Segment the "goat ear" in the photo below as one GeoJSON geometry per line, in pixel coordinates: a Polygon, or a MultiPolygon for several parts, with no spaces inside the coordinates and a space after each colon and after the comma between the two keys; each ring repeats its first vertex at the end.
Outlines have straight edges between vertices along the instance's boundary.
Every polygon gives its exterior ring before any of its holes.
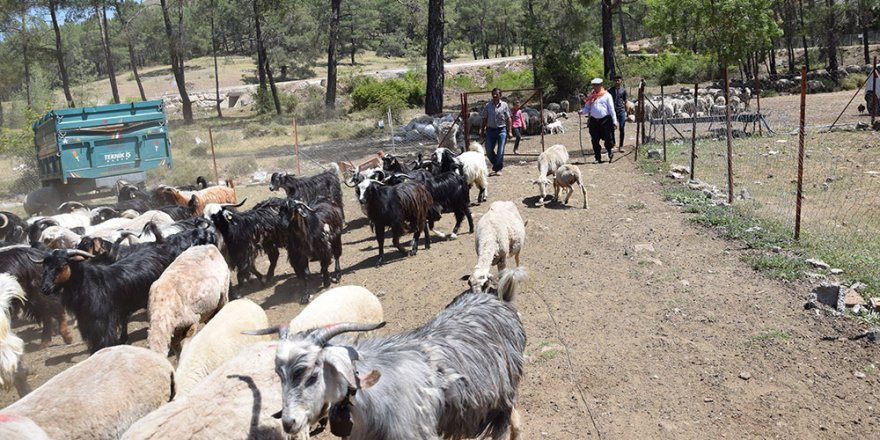
{"type": "Polygon", "coordinates": [[[469,274],[465,274],[467,275],[463,275],[460,279],[462,281],[468,281],[471,275],[469,274]]]}
{"type": "Polygon", "coordinates": [[[358,375],[360,389],[367,389],[371,387],[377,383],[381,377],[381,373],[377,370],[372,370],[371,372],[364,374],[358,375]]]}
{"type": "Polygon", "coordinates": [[[355,370],[351,356],[348,348],[340,346],[327,346],[322,350],[322,355],[325,362],[330,365],[343,377],[351,388],[357,387],[357,380],[355,376],[355,370]]]}

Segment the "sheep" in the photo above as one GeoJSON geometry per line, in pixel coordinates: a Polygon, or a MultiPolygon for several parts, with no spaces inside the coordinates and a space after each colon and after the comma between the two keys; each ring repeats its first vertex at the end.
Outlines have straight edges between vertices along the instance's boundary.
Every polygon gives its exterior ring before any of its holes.
{"type": "Polygon", "coordinates": [[[361,204],[365,204],[369,220],[375,224],[375,236],[378,243],[379,251],[377,266],[383,264],[384,254],[384,238],[386,226],[391,228],[392,234],[392,241],[401,253],[407,254],[404,248],[399,241],[400,237],[407,230],[414,232],[411,246],[410,257],[416,255],[418,238],[423,230],[425,234],[425,250],[430,248],[429,229],[427,223],[428,211],[433,204],[433,199],[423,184],[413,181],[407,181],[395,186],[386,186],[380,182],[371,179],[367,179],[359,184],[360,194],[359,200],[361,204]]]}
{"type": "Polygon", "coordinates": [[[168,353],[169,344],[179,355],[181,340],[191,338],[195,333],[199,323],[205,323],[227,303],[230,280],[230,273],[225,261],[215,245],[202,245],[192,247],[181,253],[151,286],[148,301],[149,328],[147,340],[150,349],[164,355],[168,353]]]}
{"type": "Polygon", "coordinates": [[[384,313],[380,302],[374,294],[364,287],[351,285],[352,286],[342,286],[327,290],[319,296],[307,306],[295,317],[288,324],[289,331],[293,333],[340,322],[347,322],[370,323],[380,322],[384,320],[384,313]]]}
{"type": "Polygon", "coordinates": [[[349,338],[333,338],[343,333],[381,328],[385,322],[374,324],[342,323],[292,334],[285,329],[266,329],[281,333],[274,364],[282,383],[282,405],[281,418],[284,431],[294,435],[321,418],[329,406],[331,430],[345,428],[349,440],[377,439],[458,438],[483,436],[501,440],[509,431],[511,438],[518,438],[520,427],[516,409],[517,389],[523,373],[526,336],[522,322],[513,304],[492,295],[467,293],[458,296],[432,320],[419,328],[399,334],[356,341],[349,338]]]}
{"type": "Polygon", "coordinates": [[[559,201],[559,193],[561,188],[567,188],[567,193],[563,203],[567,205],[570,198],[574,190],[572,185],[577,184],[582,191],[584,200],[583,205],[583,209],[587,209],[588,202],[586,190],[583,181],[582,174],[577,166],[571,164],[567,164],[560,167],[556,170],[554,182],[554,189],[555,191],[554,200],[559,201]]]}
{"type": "Polygon", "coordinates": [[[485,201],[488,196],[488,167],[486,163],[485,152],[482,146],[477,142],[470,142],[468,151],[456,156],[452,151],[445,148],[439,148],[434,151],[432,159],[436,165],[436,172],[458,171],[466,177],[469,187],[476,185],[479,190],[477,198],[477,204],[485,201]]]}
{"type": "Polygon", "coordinates": [[[551,123],[550,123],[545,126],[545,133],[550,134],[564,134],[564,128],[561,121],[557,120],[551,123]]]}
{"type": "Polygon", "coordinates": [[[50,438],[58,440],[69,439],[118,439],[131,424],[170,400],[173,388],[173,368],[166,358],[144,348],[129,346],[119,346],[104,349],[53,377],[22,399],[0,411],[0,416],[19,416],[28,418],[41,427],[50,438]]]}
{"type": "Polygon", "coordinates": [[[50,440],[47,434],[29,418],[15,415],[0,415],[0,438],[9,439],[44,440],[50,440]]]}
{"type": "Polygon", "coordinates": [[[264,310],[258,305],[247,299],[238,299],[228,303],[200,330],[183,346],[175,373],[175,400],[193,391],[200,382],[218,367],[231,358],[244,346],[260,341],[252,336],[241,335],[241,331],[267,327],[268,319],[264,310]]]}
{"type": "Polygon", "coordinates": [[[342,251],[342,243],[341,236],[344,223],[342,209],[327,198],[318,198],[310,204],[297,200],[288,199],[287,204],[282,206],[279,214],[285,217],[288,225],[288,259],[297,277],[303,280],[303,294],[300,302],[305,305],[309,300],[309,294],[307,288],[307,278],[309,261],[320,261],[323,287],[330,287],[330,276],[328,268],[332,258],[335,262],[334,279],[339,283],[340,271],[340,265],[339,261],[342,251]]]}
{"type": "Polygon", "coordinates": [[[21,306],[24,314],[30,320],[42,323],[42,334],[39,349],[43,349],[49,346],[53,335],[53,330],[57,327],[66,345],[72,343],[73,339],[62,304],[58,298],[46,296],[41,293],[40,284],[43,271],[43,265],[32,261],[44,258],[48,251],[23,245],[17,245],[0,249],[0,273],[8,274],[16,278],[25,292],[26,299],[21,306]]]}
{"type": "Polygon", "coordinates": [[[248,279],[250,275],[254,275],[261,283],[265,283],[272,279],[279,255],[279,248],[287,247],[287,220],[280,215],[280,208],[286,203],[285,199],[271,198],[257,204],[249,211],[238,213],[230,209],[241,206],[244,202],[233,206],[221,206],[218,212],[211,214],[210,219],[221,234],[228,253],[228,265],[236,267],[238,285],[241,286],[248,279]],[[269,267],[266,273],[265,277],[256,270],[256,258],[260,252],[265,252],[269,259],[269,267]]]}
{"type": "Polygon", "coordinates": [[[11,331],[10,310],[12,300],[25,301],[25,294],[20,285],[14,277],[7,274],[0,274],[0,388],[7,390],[14,384],[21,398],[31,391],[30,387],[27,382],[27,371],[21,361],[21,357],[24,351],[24,341],[11,331]]]}
{"type": "Polygon", "coordinates": [[[447,148],[451,150],[455,150],[458,149],[457,139],[459,126],[455,121],[443,121],[439,123],[436,131],[437,135],[438,147],[443,148],[447,148]]]}
{"type": "Polygon", "coordinates": [[[472,292],[479,293],[486,291],[495,278],[490,275],[491,265],[497,265],[499,271],[506,269],[506,258],[513,256],[516,262],[516,266],[520,266],[520,253],[525,241],[525,225],[514,203],[509,201],[496,201],[491,204],[489,209],[478,222],[476,230],[475,247],[478,258],[472,274],[467,279],[472,292]]]}
{"type": "Polygon", "coordinates": [[[13,213],[6,211],[0,211],[0,240],[16,243],[27,243],[27,236],[26,232],[28,228],[28,224],[18,216],[13,213]]]}
{"type": "Polygon", "coordinates": [[[338,172],[338,166],[332,164],[333,168],[322,172],[312,176],[302,177],[297,177],[283,173],[273,173],[270,180],[270,191],[276,191],[282,187],[286,193],[288,198],[298,199],[310,203],[315,197],[322,196],[327,197],[340,207],[343,207],[343,203],[338,172]]]}
{"type": "Polygon", "coordinates": [[[543,204],[547,194],[548,187],[551,183],[547,176],[554,175],[556,170],[563,165],[565,165],[569,159],[569,155],[565,146],[560,144],[555,144],[540,154],[538,158],[538,166],[539,174],[538,179],[533,183],[539,186],[540,190],[540,203],[543,204]]]}

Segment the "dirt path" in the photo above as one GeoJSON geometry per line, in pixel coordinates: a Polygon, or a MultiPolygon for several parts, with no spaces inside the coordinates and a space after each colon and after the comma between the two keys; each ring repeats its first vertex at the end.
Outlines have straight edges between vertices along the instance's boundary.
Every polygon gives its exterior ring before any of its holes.
{"type": "MultiPolygon", "coordinates": [[[[531,271],[531,282],[517,299],[528,335],[526,376],[519,390],[526,439],[763,438],[868,438],[878,427],[878,347],[866,341],[822,340],[827,337],[859,334],[857,322],[832,318],[802,309],[810,286],[788,285],[764,279],[741,261],[741,245],[717,238],[713,232],[692,225],[680,210],[661,199],[657,178],[637,171],[630,156],[618,156],[613,164],[580,164],[589,185],[590,209],[582,211],[580,194],[572,196],[572,207],[535,208],[535,156],[509,157],[502,177],[491,177],[488,200],[513,200],[529,223],[522,263],[531,271]]],[[[460,277],[470,272],[475,261],[474,235],[465,233],[456,241],[440,242],[408,259],[391,250],[389,262],[375,269],[376,245],[356,205],[352,191],[346,188],[346,217],[356,226],[344,236],[343,283],[363,285],[381,297],[390,333],[415,327],[432,317],[466,286],[460,277]]],[[[35,352],[38,336],[35,325],[20,325],[14,329],[28,341],[26,359],[34,374],[30,381],[35,387],[87,355],[82,342],[65,347],[57,336],[50,348],[35,352]]],[[[287,321],[299,311],[299,287],[284,259],[275,284],[249,294],[249,298],[264,306],[273,322],[287,321]]],[[[143,312],[131,326],[134,344],[144,346],[146,331],[143,312]]],[[[547,143],[566,143],[572,152],[578,150],[576,130],[549,138],[547,143]]],[[[273,195],[262,187],[241,188],[252,201],[273,195]]],[[[13,392],[0,394],[0,407],[13,401],[13,392]]],[[[476,217],[485,212],[489,204],[475,208],[476,217]]],[[[441,229],[451,229],[451,219],[442,220],[441,229]]],[[[521,148],[535,151],[534,138],[521,148]]],[[[574,161],[583,162],[579,152],[571,154],[574,161]]]]}

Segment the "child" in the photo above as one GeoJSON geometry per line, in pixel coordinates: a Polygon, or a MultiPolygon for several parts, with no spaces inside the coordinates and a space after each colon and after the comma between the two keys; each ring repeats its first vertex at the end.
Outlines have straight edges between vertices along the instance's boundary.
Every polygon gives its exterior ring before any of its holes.
{"type": "Polygon", "coordinates": [[[512,113],[511,124],[515,140],[513,153],[518,154],[518,147],[522,136],[522,132],[526,127],[527,124],[524,118],[523,112],[521,107],[521,103],[519,99],[514,99],[514,107],[512,113]]]}

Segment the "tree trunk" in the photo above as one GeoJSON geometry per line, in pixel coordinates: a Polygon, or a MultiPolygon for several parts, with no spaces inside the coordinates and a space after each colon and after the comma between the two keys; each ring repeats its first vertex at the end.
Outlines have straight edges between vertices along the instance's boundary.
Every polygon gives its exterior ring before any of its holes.
{"type": "Polygon", "coordinates": [[[210,20],[212,51],[214,65],[215,87],[215,93],[216,109],[218,118],[223,118],[221,107],[221,103],[219,89],[219,77],[218,72],[217,49],[218,44],[217,41],[215,27],[215,20],[216,5],[215,0],[211,0],[210,5],[211,11],[210,20]]]}
{"type": "Polygon", "coordinates": [[[435,115],[442,113],[443,103],[444,75],[443,43],[444,33],[444,0],[429,0],[427,35],[427,83],[425,109],[426,115],[435,115]]]}
{"type": "Polygon", "coordinates": [[[2,127],[4,123],[4,115],[2,101],[3,103],[3,97],[0,97],[0,127],[2,127]]]}
{"type": "Polygon", "coordinates": [[[871,64],[868,36],[869,26],[869,20],[864,17],[867,11],[863,0],[859,0],[859,19],[862,36],[862,40],[864,59],[864,64],[871,64]]]}
{"type": "Polygon", "coordinates": [[[328,68],[326,89],[325,102],[325,109],[329,111],[335,109],[336,88],[337,76],[337,49],[341,0],[331,0],[331,11],[329,35],[328,56],[328,68]]]}
{"type": "Polygon", "coordinates": [[[802,36],[802,44],[804,52],[804,64],[807,70],[810,71],[810,67],[807,41],[805,23],[803,7],[803,0],[799,0],[800,16],[800,21],[802,36]]]}
{"type": "Polygon", "coordinates": [[[265,92],[267,84],[265,66],[264,53],[260,20],[261,17],[258,5],[258,0],[252,0],[255,24],[255,29],[257,58],[259,87],[265,92]]]}
{"type": "Polygon", "coordinates": [[[266,73],[269,83],[274,105],[276,112],[276,114],[281,115],[281,110],[280,99],[271,69],[268,57],[265,51],[265,46],[263,49],[263,58],[265,61],[265,69],[266,73]]]}
{"type": "Polygon", "coordinates": [[[769,73],[770,77],[774,79],[777,78],[778,74],[776,60],[776,53],[775,49],[776,45],[775,42],[773,45],[774,49],[771,49],[769,53],[769,73]]]}
{"type": "Polygon", "coordinates": [[[628,56],[627,38],[626,36],[624,20],[623,3],[620,3],[618,7],[619,24],[620,30],[621,44],[624,55],[628,56]]]}
{"type": "Polygon", "coordinates": [[[129,56],[130,67],[137,85],[142,102],[147,100],[144,89],[137,70],[138,60],[132,41],[132,37],[128,31],[128,22],[126,21],[119,1],[115,0],[114,5],[119,23],[120,22],[125,38],[129,56]]]}
{"type": "Polygon", "coordinates": [[[836,21],[834,11],[834,0],[827,0],[828,14],[827,34],[828,38],[828,70],[832,79],[836,83],[838,83],[838,72],[837,45],[838,45],[835,27],[836,27],[836,21]]]}
{"type": "Polygon", "coordinates": [[[538,48],[534,34],[535,30],[536,17],[534,11],[534,0],[528,0],[529,26],[530,31],[528,35],[532,38],[528,38],[532,45],[532,62],[533,84],[533,88],[541,88],[540,83],[537,64],[538,66],[539,53],[538,48]]]}
{"type": "Polygon", "coordinates": [[[601,4],[602,32],[603,62],[604,66],[603,73],[606,78],[612,78],[615,74],[614,61],[612,17],[611,0],[602,0],[601,4]]]}
{"type": "Polygon", "coordinates": [[[30,79],[31,78],[30,71],[30,62],[26,20],[27,20],[27,6],[25,2],[23,10],[21,13],[22,33],[22,55],[24,68],[26,99],[28,107],[33,107],[33,99],[31,94],[30,79]]]}
{"type": "Polygon", "coordinates": [[[107,27],[106,12],[106,8],[103,1],[94,3],[96,18],[98,22],[101,35],[102,46],[106,62],[106,67],[114,103],[121,103],[118,88],[116,81],[115,73],[110,46],[109,35],[107,27]]]}
{"type": "Polygon", "coordinates": [[[70,84],[67,70],[64,61],[64,53],[62,45],[62,40],[56,14],[57,4],[56,0],[49,0],[49,10],[55,37],[55,53],[59,67],[64,94],[69,108],[74,108],[75,104],[70,89],[70,84]]]}
{"type": "Polygon", "coordinates": [[[181,54],[179,52],[179,39],[174,34],[168,10],[167,0],[160,0],[160,4],[162,9],[164,25],[169,44],[169,55],[171,59],[171,67],[180,95],[183,115],[185,124],[191,124],[193,121],[192,104],[189,98],[186,88],[184,66],[181,54]]]}
{"type": "Polygon", "coordinates": [[[356,64],[355,58],[356,52],[355,25],[355,14],[351,12],[350,29],[350,61],[352,67],[356,64]]]}

